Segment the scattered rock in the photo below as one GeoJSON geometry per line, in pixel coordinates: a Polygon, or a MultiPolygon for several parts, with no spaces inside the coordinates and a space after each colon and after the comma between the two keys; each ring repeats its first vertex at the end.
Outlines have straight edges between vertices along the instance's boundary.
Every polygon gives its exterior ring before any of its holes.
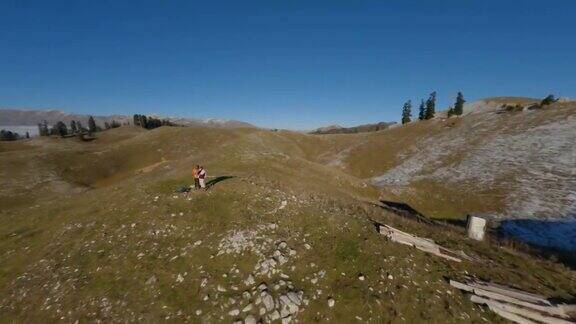
{"type": "Polygon", "coordinates": [[[293,314],[297,313],[299,309],[298,305],[291,300],[287,295],[283,295],[279,297],[280,307],[280,313],[281,317],[286,317],[293,314]]]}
{"type": "Polygon", "coordinates": [[[245,279],[247,280],[244,280],[244,284],[247,286],[250,286],[255,284],[255,279],[253,275],[252,274],[248,274],[250,275],[245,279]]]}
{"type": "Polygon", "coordinates": [[[252,310],[253,306],[251,303],[247,305],[242,309],[242,312],[248,312],[252,310]]]}
{"type": "Polygon", "coordinates": [[[278,310],[274,310],[273,312],[268,315],[268,319],[271,321],[273,321],[277,320],[281,318],[280,313],[279,314],[278,310]]]}
{"type": "Polygon", "coordinates": [[[155,277],[154,275],[148,279],[145,283],[147,285],[151,285],[156,283],[157,281],[156,275],[155,277]]]}
{"type": "Polygon", "coordinates": [[[332,298],[328,298],[327,302],[329,307],[333,307],[335,304],[335,300],[332,298]]]}
{"type": "Polygon", "coordinates": [[[240,310],[236,309],[234,309],[230,311],[227,313],[231,316],[238,316],[240,314],[240,310]]]}
{"type": "Polygon", "coordinates": [[[274,308],[274,300],[272,296],[266,292],[263,292],[261,295],[263,304],[268,312],[272,311],[274,308]]]}
{"type": "Polygon", "coordinates": [[[252,315],[251,314],[247,316],[246,317],[244,320],[244,324],[255,324],[257,323],[256,318],[252,315]]]}
{"type": "Polygon", "coordinates": [[[291,301],[295,304],[299,306],[301,305],[302,299],[301,300],[302,295],[292,291],[290,293],[289,291],[286,295],[290,300],[291,301]]]}

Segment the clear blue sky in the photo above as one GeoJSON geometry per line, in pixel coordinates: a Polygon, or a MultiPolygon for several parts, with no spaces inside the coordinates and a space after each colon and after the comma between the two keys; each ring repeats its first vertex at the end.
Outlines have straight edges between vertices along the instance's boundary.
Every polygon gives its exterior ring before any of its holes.
{"type": "Polygon", "coordinates": [[[444,108],[453,101],[457,91],[462,91],[468,101],[488,96],[509,95],[542,97],[550,93],[562,96],[576,96],[576,1],[493,1],[481,0],[363,1],[277,0],[191,1],[187,0],[93,1],[0,0],[0,107],[27,108],[54,108],[73,112],[97,114],[127,113],[157,113],[170,116],[230,118],[247,121],[262,126],[304,129],[336,123],[346,125],[380,121],[399,120],[402,103],[410,98],[416,104],[434,90],[438,92],[439,106],[444,108]]]}

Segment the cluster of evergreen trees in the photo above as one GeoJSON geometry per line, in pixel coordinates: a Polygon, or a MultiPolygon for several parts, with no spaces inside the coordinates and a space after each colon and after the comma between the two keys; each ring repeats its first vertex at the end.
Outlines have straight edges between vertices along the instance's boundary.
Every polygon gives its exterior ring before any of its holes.
{"type": "Polygon", "coordinates": [[[105,129],[109,129],[121,127],[122,125],[118,122],[116,120],[112,120],[110,123],[106,122],[105,123],[105,129]]]}
{"type": "Polygon", "coordinates": [[[141,115],[136,113],[133,117],[134,126],[138,126],[142,127],[146,129],[152,129],[157,128],[163,126],[174,126],[175,124],[166,119],[160,119],[149,116],[141,115]]]}
{"type": "MultiPolygon", "coordinates": [[[[84,127],[80,121],[71,121],[69,127],[64,122],[60,121],[51,127],[50,127],[46,121],[38,124],[39,134],[41,136],[48,136],[55,135],[63,137],[76,134],[86,134],[90,135],[103,130],[100,126],[97,125],[93,116],[89,116],[87,127],[84,127]]],[[[163,126],[174,126],[175,124],[166,119],[160,119],[148,116],[138,114],[134,114],[134,125],[142,127],[147,129],[151,129],[163,126]]],[[[110,122],[104,122],[104,129],[108,129],[117,128],[123,126],[121,123],[115,120],[111,120],[110,122]]],[[[128,122],[123,125],[130,125],[130,123],[128,122]]]]}
{"type": "MultiPolygon", "coordinates": [[[[55,135],[63,137],[70,135],[81,134],[91,134],[97,132],[102,131],[101,127],[97,125],[93,116],[89,116],[88,123],[87,127],[84,127],[80,121],[71,120],[69,128],[63,121],[59,121],[54,125],[51,128],[46,121],[38,124],[39,134],[41,136],[48,136],[55,135]]],[[[116,128],[122,126],[119,122],[113,120],[109,123],[105,121],[105,129],[116,128]]]]}
{"type": "MultiPolygon", "coordinates": [[[[0,131],[0,141],[13,141],[18,140],[24,138],[17,133],[3,129],[1,130],[0,131]]],[[[30,138],[29,132],[26,132],[25,137],[23,137],[27,139],[30,138]]]]}
{"type": "MultiPolygon", "coordinates": [[[[436,112],[436,98],[437,94],[436,92],[432,92],[426,101],[422,100],[421,101],[419,108],[418,120],[426,120],[430,119],[434,117],[436,112]]],[[[465,102],[464,98],[461,92],[458,92],[455,105],[448,110],[448,117],[455,115],[462,115],[463,111],[463,107],[465,102]]],[[[402,111],[402,124],[410,123],[412,119],[412,104],[410,99],[404,105],[402,111]]]]}

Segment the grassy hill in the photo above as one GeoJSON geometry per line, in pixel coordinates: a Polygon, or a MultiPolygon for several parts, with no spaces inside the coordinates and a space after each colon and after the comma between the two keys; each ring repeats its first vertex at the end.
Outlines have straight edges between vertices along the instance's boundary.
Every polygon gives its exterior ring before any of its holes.
{"type": "MultiPolygon", "coordinates": [[[[494,134],[495,127],[504,127],[504,135],[552,124],[573,120],[573,106],[519,116],[494,114],[484,125],[475,115],[452,119],[420,122],[375,133],[314,135],[285,131],[275,132],[253,128],[163,127],[149,131],[128,127],[101,132],[95,142],[80,142],[75,139],[44,138],[0,144],[0,318],[8,322],[102,321],[109,322],[145,321],[231,322],[244,319],[280,320],[355,322],[499,322],[503,320],[471,303],[466,296],[447,285],[445,278],[461,278],[468,274],[557,298],[571,299],[576,289],[575,272],[551,260],[539,259],[491,242],[477,243],[466,240],[463,229],[449,226],[431,226],[402,218],[373,204],[383,197],[416,205],[425,215],[442,216],[440,210],[450,210],[447,216],[458,217],[470,209],[482,210],[486,198],[470,198],[458,188],[476,189],[462,176],[464,186],[443,185],[427,167],[408,172],[404,165],[432,153],[425,151],[433,140],[455,154],[438,154],[433,161],[455,167],[469,156],[447,139],[459,134],[481,149],[480,134],[494,134]],[[476,260],[453,263],[386,240],[374,230],[374,220],[432,239],[449,248],[464,251],[476,260]],[[214,185],[209,191],[180,194],[174,190],[191,183],[191,165],[204,164],[214,185]],[[404,174],[417,180],[393,185],[377,181],[391,172],[404,174]],[[498,118],[507,119],[506,127],[496,124],[498,118]]],[[[489,207],[505,211],[506,201],[489,207]]]]}
{"type": "Polygon", "coordinates": [[[573,176],[576,151],[576,102],[557,103],[542,109],[519,112],[502,112],[499,108],[502,104],[522,102],[527,105],[533,104],[535,100],[514,98],[510,103],[506,97],[473,103],[469,106],[476,107],[463,117],[439,118],[428,121],[417,122],[361,137],[340,159],[340,165],[358,177],[371,179],[373,183],[396,193],[402,200],[410,202],[427,215],[438,218],[460,218],[470,212],[480,212],[494,214],[504,218],[552,218],[573,217],[576,213],[576,182],[573,176]]]}

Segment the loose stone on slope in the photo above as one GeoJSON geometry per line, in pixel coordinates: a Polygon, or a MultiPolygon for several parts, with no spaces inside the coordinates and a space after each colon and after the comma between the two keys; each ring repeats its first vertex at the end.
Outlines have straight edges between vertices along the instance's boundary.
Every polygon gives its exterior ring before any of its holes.
{"type": "Polygon", "coordinates": [[[153,276],[148,279],[145,283],[147,285],[151,285],[157,282],[157,280],[156,276],[153,275],[153,276]]]}
{"type": "Polygon", "coordinates": [[[252,315],[251,314],[247,316],[246,317],[244,320],[244,324],[256,324],[257,322],[256,318],[252,315]]]}
{"type": "Polygon", "coordinates": [[[272,296],[268,293],[265,291],[261,293],[261,295],[262,301],[265,307],[268,312],[272,311],[274,308],[274,300],[272,296]]]}
{"type": "Polygon", "coordinates": [[[240,314],[240,310],[236,309],[234,309],[228,312],[230,313],[227,313],[231,316],[236,316],[240,314]]]}
{"type": "Polygon", "coordinates": [[[244,283],[246,286],[250,286],[254,284],[255,284],[255,279],[253,275],[251,274],[249,274],[249,275],[244,282],[244,283]]]}
{"type": "Polygon", "coordinates": [[[252,310],[253,306],[252,304],[249,304],[245,306],[242,310],[242,312],[248,312],[252,310]]]}
{"type": "Polygon", "coordinates": [[[329,298],[327,301],[329,307],[333,307],[335,304],[335,300],[333,298],[329,298]]]}

